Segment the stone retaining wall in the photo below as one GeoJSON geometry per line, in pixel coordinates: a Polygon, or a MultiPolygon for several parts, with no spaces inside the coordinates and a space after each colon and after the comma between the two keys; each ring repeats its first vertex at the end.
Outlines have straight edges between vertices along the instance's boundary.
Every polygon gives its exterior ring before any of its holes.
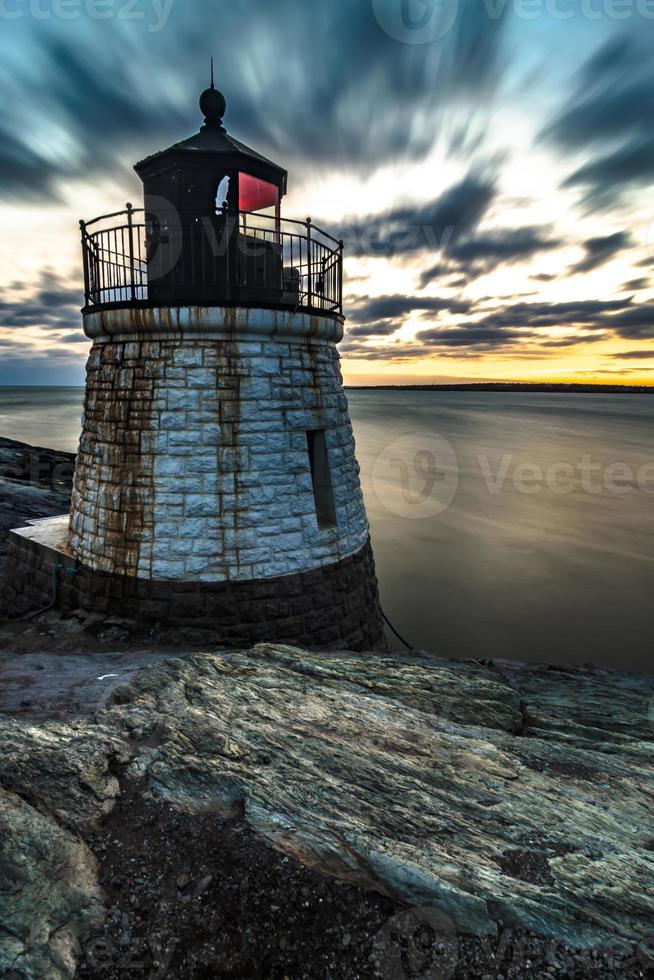
{"type": "Polygon", "coordinates": [[[383,629],[372,551],[369,541],[358,553],[339,562],[292,575],[241,582],[208,583],[148,580],[97,572],[81,565],[71,555],[38,542],[38,527],[11,533],[6,577],[0,587],[0,619],[22,615],[50,604],[53,594],[53,570],[56,563],[65,566],[57,574],[57,608],[66,611],[84,609],[139,621],[215,631],[217,640],[228,646],[250,646],[257,642],[278,640],[317,649],[328,648],[363,650],[384,649],[383,629]]]}

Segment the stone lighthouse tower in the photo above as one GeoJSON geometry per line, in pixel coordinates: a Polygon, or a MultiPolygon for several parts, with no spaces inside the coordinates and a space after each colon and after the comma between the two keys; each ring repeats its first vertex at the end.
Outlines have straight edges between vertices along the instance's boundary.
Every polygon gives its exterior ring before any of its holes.
{"type": "Polygon", "coordinates": [[[281,204],[288,183],[285,170],[227,134],[223,125],[226,103],[213,84],[199,98],[204,121],[199,133],[141,161],[135,168],[144,185],[144,206],[81,223],[85,282],[84,331],[94,341],[87,367],[86,398],[70,518],[48,529],[48,521],[14,534],[17,558],[39,550],[39,535],[48,534],[49,561],[59,548],[61,569],[58,602],[166,623],[211,628],[225,643],[248,644],[262,640],[285,640],[312,647],[375,648],[383,644],[382,621],[369,534],[336,345],[343,336],[342,293],[343,244],[308,221],[281,219],[281,204]]]}

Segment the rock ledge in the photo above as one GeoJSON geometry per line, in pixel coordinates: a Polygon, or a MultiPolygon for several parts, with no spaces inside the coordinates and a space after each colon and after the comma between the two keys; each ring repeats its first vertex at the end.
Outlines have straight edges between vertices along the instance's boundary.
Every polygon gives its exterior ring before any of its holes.
{"type": "Polygon", "coordinates": [[[623,942],[628,949],[645,942],[654,922],[654,842],[651,819],[654,773],[650,716],[654,679],[589,667],[565,669],[512,663],[467,664],[418,655],[314,654],[289,646],[261,645],[250,651],[159,657],[155,654],[28,655],[7,660],[0,670],[0,877],[11,884],[0,895],[0,969],[24,977],[72,977],[80,940],[97,921],[103,903],[85,835],[102,826],[123,788],[138,786],[145,799],[159,801],[184,814],[241,814],[250,829],[280,852],[314,870],[383,894],[398,904],[438,909],[458,936],[496,937],[501,924],[583,949],[623,942]],[[55,909],[65,910],[64,921],[52,925],[55,909]]]}

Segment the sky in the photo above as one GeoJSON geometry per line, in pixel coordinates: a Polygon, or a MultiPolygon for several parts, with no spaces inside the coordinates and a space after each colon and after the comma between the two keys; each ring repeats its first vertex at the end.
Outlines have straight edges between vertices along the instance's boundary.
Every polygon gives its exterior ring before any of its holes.
{"type": "Polygon", "coordinates": [[[82,384],[88,345],[81,328],[82,283],[78,221],[140,203],[141,183],[131,168],[137,160],[197,131],[202,122],[196,100],[208,81],[210,55],[216,60],[216,83],[227,98],[226,130],[289,169],[289,191],[282,208],[286,217],[311,217],[346,242],[344,378],[350,384],[499,380],[654,383],[654,0],[0,0],[0,384],[82,384]]]}

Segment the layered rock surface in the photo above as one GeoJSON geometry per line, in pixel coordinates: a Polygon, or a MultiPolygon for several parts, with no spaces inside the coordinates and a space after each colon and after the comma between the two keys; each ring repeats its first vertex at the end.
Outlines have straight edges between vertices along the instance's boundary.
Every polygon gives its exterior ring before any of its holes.
{"type": "MultiPolygon", "coordinates": [[[[188,813],[242,809],[249,826],[276,848],[319,870],[411,904],[441,909],[459,934],[494,935],[499,921],[589,948],[618,938],[638,943],[654,922],[654,836],[651,817],[654,786],[652,707],[654,680],[590,667],[566,670],[504,662],[488,665],[440,660],[426,656],[313,654],[291,647],[262,645],[250,651],[187,655],[157,660],[156,655],[29,656],[6,660],[0,669],[0,783],[12,805],[28,807],[32,826],[51,850],[63,834],[71,849],[55,848],[69,866],[91,869],[74,875],[78,890],[66,894],[65,950],[53,944],[50,916],[70,875],[52,871],[49,852],[27,853],[18,884],[3,893],[0,908],[0,969],[19,969],[17,976],[36,977],[47,956],[52,977],[69,977],[71,952],[96,909],[97,893],[89,860],[76,846],[76,834],[104,819],[127,780],[137,781],[141,791],[188,813]],[[30,912],[30,933],[15,926],[17,904],[30,912]]],[[[0,813],[5,826],[14,827],[6,805],[0,813]]]]}
{"type": "Polygon", "coordinates": [[[72,834],[14,794],[0,788],[0,975],[12,977],[54,978],[74,976],[80,950],[79,937],[83,929],[99,925],[103,918],[103,902],[96,878],[96,861],[89,849],[72,834]]]}

